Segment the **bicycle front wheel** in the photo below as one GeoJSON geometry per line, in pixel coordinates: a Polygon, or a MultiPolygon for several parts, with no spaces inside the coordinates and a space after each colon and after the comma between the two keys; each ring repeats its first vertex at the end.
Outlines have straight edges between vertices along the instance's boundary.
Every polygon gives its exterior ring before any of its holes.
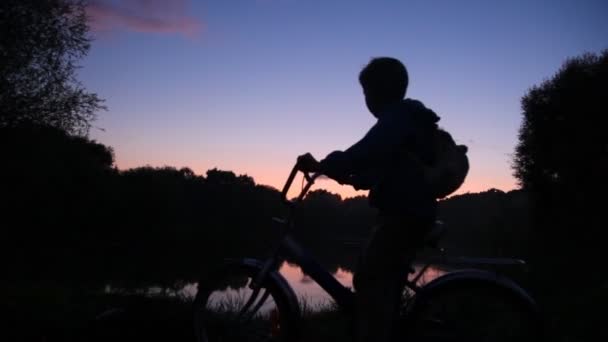
{"type": "Polygon", "coordinates": [[[219,270],[199,281],[198,288],[194,303],[194,323],[195,333],[199,342],[260,341],[289,341],[294,339],[298,314],[290,304],[287,294],[270,276],[265,279],[259,287],[253,286],[253,282],[259,271],[259,267],[242,263],[234,263],[226,265],[219,270]]]}
{"type": "Polygon", "coordinates": [[[527,302],[502,287],[490,283],[476,282],[447,286],[425,298],[422,305],[416,309],[408,325],[407,340],[426,341],[474,341],[478,342],[487,341],[541,341],[543,334],[539,315],[527,302]]]}

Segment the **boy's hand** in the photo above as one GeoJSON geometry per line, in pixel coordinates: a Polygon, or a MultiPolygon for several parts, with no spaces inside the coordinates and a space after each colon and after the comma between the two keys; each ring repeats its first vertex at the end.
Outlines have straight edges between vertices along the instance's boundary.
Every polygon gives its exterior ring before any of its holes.
{"type": "Polygon", "coordinates": [[[319,162],[309,153],[305,153],[307,154],[302,155],[297,158],[297,164],[299,169],[304,172],[319,172],[320,166],[319,162]]]}

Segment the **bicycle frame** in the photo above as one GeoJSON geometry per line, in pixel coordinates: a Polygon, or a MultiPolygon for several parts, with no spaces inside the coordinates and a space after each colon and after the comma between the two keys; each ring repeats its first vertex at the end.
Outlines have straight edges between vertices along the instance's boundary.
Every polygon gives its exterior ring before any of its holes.
{"type": "MultiPolygon", "coordinates": [[[[296,165],[292,170],[282,192],[282,199],[284,203],[288,205],[289,210],[286,219],[273,218],[274,221],[284,226],[279,242],[272,250],[269,256],[264,263],[263,267],[250,286],[254,290],[250,299],[251,303],[255,302],[258,295],[260,286],[271,271],[277,271],[284,260],[292,260],[301,267],[302,271],[309,276],[334,299],[337,304],[343,309],[350,311],[354,308],[354,293],[348,288],[344,286],[339,282],[314,259],[303,247],[298,244],[288,232],[288,229],[293,228],[293,213],[296,206],[304,197],[319,174],[311,175],[304,173],[307,182],[300,193],[295,200],[287,200],[287,193],[295,177],[299,170],[296,165]]],[[[248,310],[250,306],[246,305],[244,309],[248,310]]]]}
{"type": "MultiPolygon", "coordinates": [[[[422,267],[415,272],[403,270],[403,285],[406,291],[411,291],[400,309],[399,322],[395,327],[395,336],[407,335],[416,324],[423,322],[425,326],[447,328],[450,333],[450,325],[442,327],[443,322],[427,316],[425,310],[432,304],[435,298],[441,298],[452,291],[472,286],[478,286],[491,289],[523,310],[523,314],[529,313],[533,323],[540,327],[539,334],[542,334],[543,323],[537,303],[524,289],[507,277],[501,275],[497,272],[491,272],[472,268],[468,269],[452,270],[422,285],[418,285],[418,281],[432,265],[449,265],[454,263],[464,265],[480,264],[501,265],[526,265],[522,260],[501,258],[483,258],[447,257],[445,251],[436,245],[444,231],[439,224],[426,237],[425,245],[440,252],[440,256],[427,259],[420,263],[422,267]]],[[[298,196],[291,200],[287,200],[287,193],[299,170],[297,164],[292,170],[282,191],[282,199],[289,209],[285,219],[273,218],[274,221],[280,223],[282,227],[279,238],[264,261],[252,259],[235,260],[254,269],[252,280],[249,284],[251,291],[245,304],[239,311],[237,319],[248,320],[258,313],[271,294],[268,285],[272,284],[273,288],[282,293],[283,302],[286,306],[286,316],[292,322],[299,320],[301,315],[296,295],[291,287],[278,271],[284,261],[294,262],[333,299],[341,311],[350,317],[354,317],[356,293],[342,284],[307,252],[288,232],[294,228],[294,210],[311,187],[318,175],[303,173],[307,182],[298,196]]]]}
{"type": "MultiPolygon", "coordinates": [[[[311,175],[303,173],[307,182],[297,197],[293,200],[287,199],[287,194],[296,175],[300,171],[296,165],[292,170],[282,191],[282,200],[290,207],[286,219],[274,218],[275,222],[282,224],[284,228],[281,232],[281,237],[262,266],[260,271],[250,286],[253,291],[249,300],[242,311],[249,310],[254,302],[258,302],[254,311],[261,306],[267,294],[262,295],[262,298],[258,301],[259,291],[266,277],[272,272],[277,272],[284,260],[292,260],[301,267],[302,271],[315,281],[321,288],[331,296],[342,310],[352,313],[354,309],[355,293],[336,280],[333,275],[324,269],[303,247],[298,244],[287,231],[294,228],[293,213],[296,206],[303,199],[315,180],[320,175],[316,174],[311,175]]],[[[440,264],[469,264],[514,265],[525,265],[524,261],[516,259],[486,258],[446,257],[444,250],[439,248],[441,255],[437,258],[431,258],[422,263],[423,267],[410,279],[404,279],[404,285],[415,294],[426,297],[436,289],[440,289],[448,283],[463,281],[487,281],[495,283],[508,289],[527,301],[531,305],[535,305],[534,301],[523,290],[509,280],[501,277],[496,277],[490,273],[477,270],[465,270],[437,278],[429,284],[421,286],[417,285],[419,279],[431,265],[440,264]]]]}
{"type": "MultiPolygon", "coordinates": [[[[331,273],[327,271],[301,246],[297,242],[287,231],[293,227],[293,212],[297,204],[303,199],[319,174],[310,175],[304,172],[304,176],[307,182],[297,197],[293,200],[287,199],[287,194],[295,177],[299,170],[296,164],[292,170],[282,191],[282,201],[289,206],[289,211],[286,219],[282,219],[274,218],[274,221],[280,223],[286,228],[282,232],[280,242],[273,248],[262,269],[251,285],[254,290],[253,296],[257,296],[257,291],[255,291],[263,281],[270,271],[277,271],[281,264],[285,260],[293,260],[302,270],[306,274],[311,278],[326,292],[332,297],[341,309],[350,312],[354,309],[355,294],[352,290],[342,285],[331,273]]],[[[430,264],[422,268],[420,272],[412,281],[408,280],[405,282],[407,287],[416,292],[420,289],[415,283],[419,278],[430,265],[430,264]]]]}
{"type": "Polygon", "coordinates": [[[344,286],[339,282],[314,259],[310,255],[307,251],[300,246],[291,236],[287,235],[283,239],[281,251],[301,267],[302,271],[309,276],[334,299],[338,306],[348,311],[352,310],[354,306],[354,294],[351,290],[344,286]]]}

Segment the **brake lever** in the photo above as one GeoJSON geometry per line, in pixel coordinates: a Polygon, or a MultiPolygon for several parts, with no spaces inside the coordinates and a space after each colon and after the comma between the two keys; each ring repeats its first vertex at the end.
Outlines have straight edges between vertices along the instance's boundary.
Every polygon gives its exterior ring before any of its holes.
{"type": "Polygon", "coordinates": [[[307,182],[311,182],[313,179],[313,178],[310,174],[309,172],[303,172],[304,174],[304,178],[305,178],[307,182]]]}

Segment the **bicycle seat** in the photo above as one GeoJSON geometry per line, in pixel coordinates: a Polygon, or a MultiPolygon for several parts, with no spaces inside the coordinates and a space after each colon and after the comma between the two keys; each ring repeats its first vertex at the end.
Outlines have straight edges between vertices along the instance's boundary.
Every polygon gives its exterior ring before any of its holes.
{"type": "Polygon", "coordinates": [[[445,232],[445,227],[443,222],[438,220],[437,220],[434,225],[426,235],[424,239],[424,244],[429,247],[433,248],[437,248],[438,247],[438,243],[442,237],[445,232]]]}

